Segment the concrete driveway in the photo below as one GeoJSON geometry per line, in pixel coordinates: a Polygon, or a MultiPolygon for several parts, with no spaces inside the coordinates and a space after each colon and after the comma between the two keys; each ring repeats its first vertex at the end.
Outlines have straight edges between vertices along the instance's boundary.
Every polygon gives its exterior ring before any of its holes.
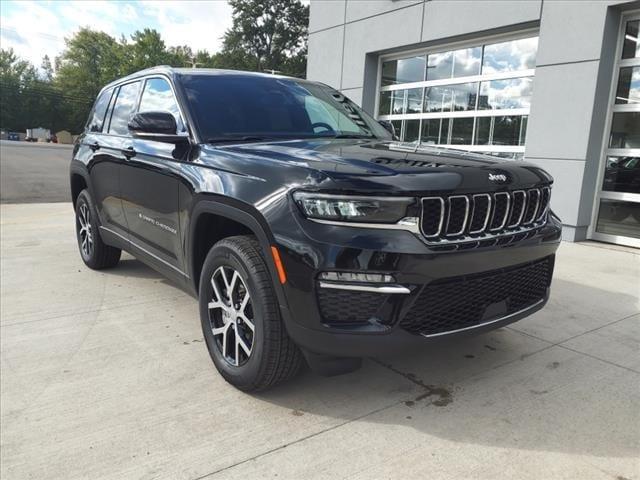
{"type": "Polygon", "coordinates": [[[367,360],[358,373],[325,379],[306,372],[284,387],[259,395],[245,395],[228,386],[214,370],[202,339],[195,300],[128,255],[118,268],[100,274],[83,267],[75,243],[70,204],[2,205],[1,270],[1,478],[8,479],[140,478],[144,479],[287,478],[397,478],[640,479],[640,258],[639,253],[592,244],[563,244],[558,255],[551,303],[535,316],[489,334],[398,357],[367,360]]]}

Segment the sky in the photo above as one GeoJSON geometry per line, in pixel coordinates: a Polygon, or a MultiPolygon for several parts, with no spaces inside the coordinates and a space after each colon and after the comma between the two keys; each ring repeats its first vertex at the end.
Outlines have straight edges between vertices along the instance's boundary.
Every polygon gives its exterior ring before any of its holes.
{"type": "Polygon", "coordinates": [[[220,49],[224,32],[231,26],[231,9],[225,0],[199,1],[75,1],[53,0],[30,1],[0,0],[0,48],[13,48],[17,55],[39,67],[45,54],[52,60],[61,53],[65,46],[64,40],[84,26],[107,33],[118,39],[124,34],[127,38],[138,29],[150,28],[158,30],[167,46],[188,45],[195,51],[206,50],[213,53],[220,49]]]}

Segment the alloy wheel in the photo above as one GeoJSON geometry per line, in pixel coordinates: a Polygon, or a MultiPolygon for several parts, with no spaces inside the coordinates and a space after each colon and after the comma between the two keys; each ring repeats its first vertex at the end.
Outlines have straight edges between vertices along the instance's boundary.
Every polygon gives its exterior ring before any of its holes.
{"type": "Polygon", "coordinates": [[[91,224],[91,214],[87,204],[82,202],[79,207],[77,216],[79,225],[79,233],[82,252],[86,257],[90,257],[93,251],[93,238],[91,224]]]}
{"type": "Polygon", "coordinates": [[[224,359],[232,366],[240,366],[247,362],[253,349],[255,330],[253,308],[249,292],[239,272],[228,266],[220,266],[214,272],[211,278],[211,284],[213,291],[212,299],[208,304],[210,325],[218,348],[224,359]]]}

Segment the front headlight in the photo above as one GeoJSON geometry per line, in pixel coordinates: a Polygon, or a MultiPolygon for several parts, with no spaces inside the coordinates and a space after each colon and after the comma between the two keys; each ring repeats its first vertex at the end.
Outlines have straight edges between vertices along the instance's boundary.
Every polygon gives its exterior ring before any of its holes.
{"type": "Polygon", "coordinates": [[[321,194],[309,192],[294,192],[293,198],[306,217],[316,219],[338,221],[369,223],[396,223],[407,216],[408,208],[415,203],[415,199],[408,197],[380,197],[352,196],[321,194]]]}

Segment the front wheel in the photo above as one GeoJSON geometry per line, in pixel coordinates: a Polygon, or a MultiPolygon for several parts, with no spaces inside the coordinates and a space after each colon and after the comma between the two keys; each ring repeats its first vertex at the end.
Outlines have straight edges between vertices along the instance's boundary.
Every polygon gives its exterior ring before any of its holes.
{"type": "Polygon", "coordinates": [[[257,391],[269,388],[295,375],[299,369],[302,361],[301,352],[288,336],[281,318],[271,278],[259,244],[255,238],[250,236],[236,236],[222,240],[213,246],[205,260],[200,279],[199,303],[203,333],[211,357],[220,374],[231,384],[243,391],[257,391]]]}

